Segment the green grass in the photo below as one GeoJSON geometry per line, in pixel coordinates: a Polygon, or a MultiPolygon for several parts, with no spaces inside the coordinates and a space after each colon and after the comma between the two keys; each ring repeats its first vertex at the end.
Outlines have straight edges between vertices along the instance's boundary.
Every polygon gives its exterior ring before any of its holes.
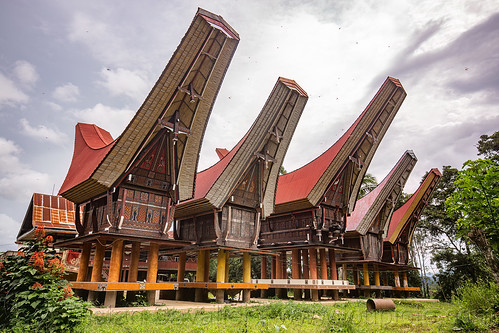
{"type": "Polygon", "coordinates": [[[213,312],[200,311],[188,313],[184,313],[174,310],[170,310],[154,312],[141,312],[132,314],[124,313],[102,316],[93,316],[83,325],[76,331],[89,332],[240,332],[347,332],[433,332],[452,331],[455,309],[453,305],[446,303],[401,302],[396,304],[396,310],[389,312],[367,312],[365,302],[359,302],[330,305],[324,305],[319,303],[307,304],[289,301],[283,301],[265,305],[246,307],[238,307],[226,306],[221,310],[213,312]]]}

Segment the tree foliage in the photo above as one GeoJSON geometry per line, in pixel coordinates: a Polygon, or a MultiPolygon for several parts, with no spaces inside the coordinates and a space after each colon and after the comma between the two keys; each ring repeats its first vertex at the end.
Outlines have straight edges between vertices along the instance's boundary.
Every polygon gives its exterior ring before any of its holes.
{"type": "Polygon", "coordinates": [[[468,161],[463,164],[464,169],[459,172],[455,182],[456,190],[450,195],[446,201],[448,208],[448,215],[455,218],[458,228],[458,237],[471,241],[480,251],[490,267],[498,285],[499,285],[499,262],[497,258],[497,253],[499,248],[499,164],[495,161],[488,159],[480,159],[473,161],[468,161]]]}
{"type": "Polygon", "coordinates": [[[373,190],[378,186],[378,183],[376,179],[372,174],[368,173],[366,173],[363,178],[361,186],[359,191],[358,198],[361,198],[366,195],[373,190]]]}
{"type": "Polygon", "coordinates": [[[20,249],[16,255],[8,256],[0,263],[0,328],[9,328],[15,331],[58,332],[69,332],[88,315],[88,305],[73,296],[73,292],[67,281],[63,279],[65,268],[53,250],[49,249],[48,244],[53,241],[52,236],[44,237],[43,230],[37,230],[37,239],[29,243],[27,247],[20,249]]]}

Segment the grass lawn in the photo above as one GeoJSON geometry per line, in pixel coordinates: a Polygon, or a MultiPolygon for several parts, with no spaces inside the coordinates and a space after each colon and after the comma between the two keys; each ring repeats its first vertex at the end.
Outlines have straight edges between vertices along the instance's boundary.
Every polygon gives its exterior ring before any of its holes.
{"type": "Polygon", "coordinates": [[[396,310],[388,312],[366,312],[366,303],[362,302],[341,303],[332,305],[326,305],[319,303],[308,304],[290,301],[282,301],[260,306],[242,307],[225,306],[222,310],[211,312],[200,311],[187,313],[171,310],[152,312],[141,312],[132,314],[124,313],[102,316],[93,316],[83,325],[75,330],[85,332],[236,332],[369,332],[435,332],[452,331],[455,309],[453,305],[446,303],[431,303],[412,301],[396,301],[396,310]]]}

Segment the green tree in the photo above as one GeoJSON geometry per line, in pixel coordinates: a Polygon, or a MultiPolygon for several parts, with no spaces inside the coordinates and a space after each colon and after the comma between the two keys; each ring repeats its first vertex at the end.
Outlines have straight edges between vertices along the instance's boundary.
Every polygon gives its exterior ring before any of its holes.
{"type": "Polygon", "coordinates": [[[366,195],[378,186],[378,183],[376,179],[372,174],[368,173],[366,173],[362,181],[358,196],[358,199],[361,198],[366,195]]]}
{"type": "Polygon", "coordinates": [[[456,222],[459,228],[458,237],[469,240],[480,250],[492,272],[497,284],[499,285],[499,261],[496,256],[499,248],[499,163],[490,159],[478,159],[478,160],[464,162],[463,169],[459,172],[455,182],[456,189],[446,201],[448,208],[448,215],[452,218],[457,218],[456,222]]]}
{"type": "Polygon", "coordinates": [[[488,159],[491,159],[497,161],[499,160],[499,130],[491,135],[482,135],[479,140],[477,146],[478,151],[478,155],[481,155],[488,159]]]}
{"type": "MultiPolygon", "coordinates": [[[[426,254],[431,257],[432,266],[428,267],[430,271],[435,267],[434,275],[437,284],[435,297],[449,301],[452,294],[463,281],[468,280],[474,282],[490,280],[492,276],[483,258],[472,244],[467,243],[466,239],[458,237],[459,229],[456,216],[451,216],[448,212],[448,208],[445,204],[446,200],[456,191],[455,181],[459,171],[449,166],[444,166],[441,178],[421,216],[420,222],[418,223],[413,241],[420,252],[420,266],[424,268],[426,254]]],[[[421,180],[425,180],[425,174],[421,180]]]]}

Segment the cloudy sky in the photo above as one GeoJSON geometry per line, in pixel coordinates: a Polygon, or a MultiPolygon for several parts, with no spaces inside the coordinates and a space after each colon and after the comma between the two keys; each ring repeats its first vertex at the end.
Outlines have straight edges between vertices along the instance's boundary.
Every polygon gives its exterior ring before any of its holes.
{"type": "Polygon", "coordinates": [[[200,169],[208,167],[217,160],[214,148],[221,147],[232,148],[253,122],[279,76],[294,79],[307,91],[310,97],[283,164],[288,171],[294,170],[317,156],[334,143],[356,118],[388,75],[399,78],[407,91],[408,96],[381,144],[369,170],[380,181],[406,149],[413,149],[419,160],[404,191],[410,193],[416,189],[425,170],[444,165],[461,166],[464,161],[476,158],[475,144],[481,134],[490,134],[499,129],[499,8],[496,1],[424,1],[304,0],[272,1],[187,1],[64,1],[0,0],[0,251],[15,247],[13,243],[33,192],[57,193],[63,181],[72,157],[75,123],[80,122],[94,123],[118,136],[145,98],[189,26],[198,6],[221,15],[240,33],[241,40],[218,97],[207,129],[201,154],[200,169]]]}

